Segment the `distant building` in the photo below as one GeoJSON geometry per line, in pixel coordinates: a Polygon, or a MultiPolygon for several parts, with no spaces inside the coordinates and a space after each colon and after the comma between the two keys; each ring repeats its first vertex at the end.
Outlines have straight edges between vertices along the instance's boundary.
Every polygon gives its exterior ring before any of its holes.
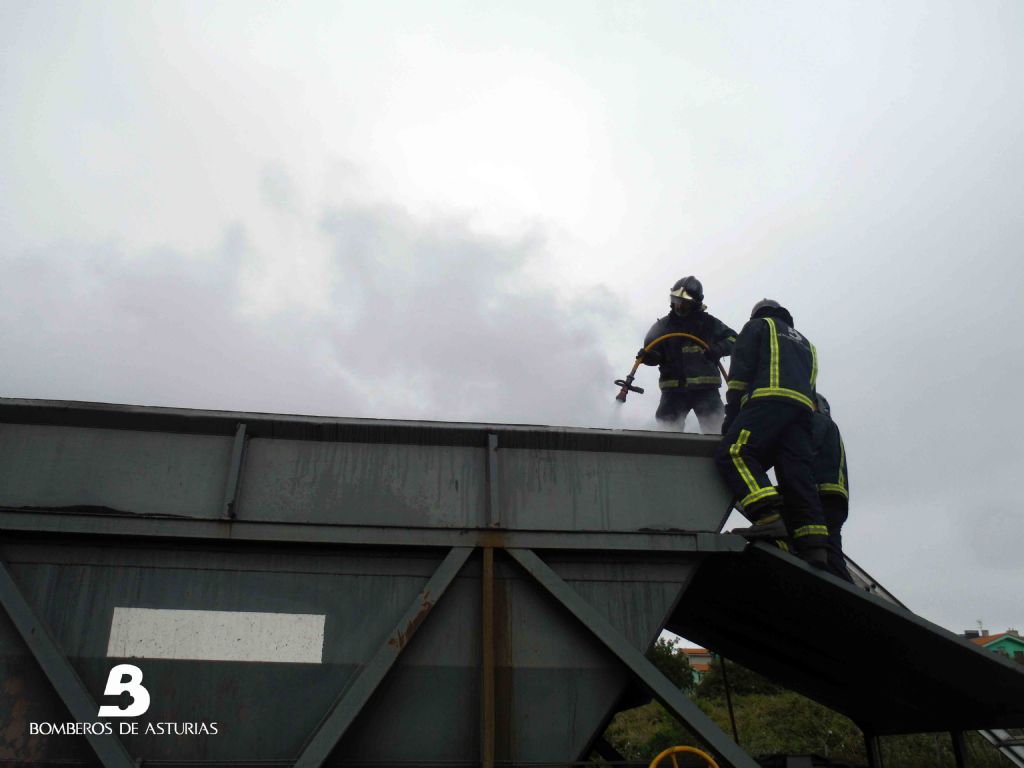
{"type": "Polygon", "coordinates": [[[990,635],[989,630],[968,630],[961,636],[984,648],[997,652],[1017,661],[1024,661],[1024,641],[1016,629],[1009,629],[1005,632],[990,635]]]}
{"type": "Polygon", "coordinates": [[[713,658],[713,653],[707,649],[699,648],[680,648],[687,656],[694,675],[694,682],[699,683],[710,669],[713,658]]]}

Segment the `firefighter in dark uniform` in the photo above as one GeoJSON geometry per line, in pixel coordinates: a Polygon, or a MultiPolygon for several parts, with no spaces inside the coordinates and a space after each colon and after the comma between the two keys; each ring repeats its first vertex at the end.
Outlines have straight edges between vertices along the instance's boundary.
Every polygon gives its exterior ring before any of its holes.
{"type": "Polygon", "coordinates": [[[659,386],[662,394],[655,416],[662,424],[677,424],[681,429],[689,412],[694,410],[703,434],[718,434],[724,414],[724,407],[719,394],[721,379],[717,363],[720,358],[730,355],[736,336],[735,331],[707,312],[701,282],[691,275],[675,282],[670,293],[670,313],[653,324],[645,338],[644,347],[665,334],[676,332],[688,333],[705,341],[711,349],[706,350],[691,340],[680,337],[669,338],[643,356],[643,364],[660,366],[659,386]]]}
{"type": "MultiPolygon", "coordinates": [[[[847,567],[842,548],[841,530],[848,517],[849,479],[844,444],[838,427],[831,417],[830,404],[819,392],[816,396],[817,409],[812,418],[812,445],[814,453],[812,468],[822,508],[824,521],[828,531],[827,561],[828,571],[850,583],[854,583],[847,567]]],[[[793,542],[787,538],[778,538],[775,544],[786,551],[794,551],[793,542]]],[[[784,473],[776,469],[784,499],[786,494],[784,473]]]]}
{"type": "Polygon", "coordinates": [[[822,507],[824,520],[828,530],[828,566],[832,573],[852,583],[842,548],[841,529],[848,517],[849,499],[849,479],[844,444],[838,427],[832,418],[828,401],[820,393],[817,397],[817,412],[813,415],[812,438],[814,450],[813,470],[822,507]]]}
{"type": "Polygon", "coordinates": [[[816,406],[817,355],[813,344],[793,327],[792,315],[776,301],[765,299],[754,305],[750,320],[739,333],[732,355],[722,441],[716,454],[716,462],[723,477],[735,493],[740,510],[754,525],[739,532],[750,537],[776,539],[789,535],[799,556],[816,568],[827,569],[828,534],[813,472],[812,421],[816,406]],[[765,468],[773,464],[783,481],[784,498],[768,479],[765,468]]]}

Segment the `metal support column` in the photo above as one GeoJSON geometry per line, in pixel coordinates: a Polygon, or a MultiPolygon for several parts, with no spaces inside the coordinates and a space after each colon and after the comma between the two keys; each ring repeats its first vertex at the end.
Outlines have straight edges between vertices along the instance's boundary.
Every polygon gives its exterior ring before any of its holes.
{"type": "Polygon", "coordinates": [[[482,655],[481,678],[481,758],[482,768],[494,768],[495,752],[495,675],[494,620],[494,549],[490,547],[483,548],[482,581],[482,622],[481,633],[482,655]]]}
{"type": "Polygon", "coordinates": [[[956,767],[959,768],[966,768],[967,764],[965,736],[963,731],[951,731],[952,744],[956,767]]]}
{"type": "MultiPolygon", "coordinates": [[[[0,560],[0,602],[14,625],[69,712],[73,720],[80,723],[91,723],[97,720],[98,707],[76,672],[56,642],[45,623],[39,619],[18,588],[5,564],[0,560]]],[[[101,763],[107,768],[136,768],[135,762],[115,735],[86,733],[85,737],[101,763]]]]}
{"type": "Polygon", "coordinates": [[[485,527],[500,527],[500,515],[498,461],[498,435],[494,433],[487,433],[487,482],[488,496],[485,510],[486,516],[485,527]]]}
{"type": "Polygon", "coordinates": [[[868,768],[883,768],[881,745],[879,738],[871,733],[864,732],[865,747],[868,761],[868,768]]]}
{"type": "Polygon", "coordinates": [[[718,653],[716,655],[719,661],[723,679],[723,683],[727,706],[733,737],[736,743],[740,744],[733,706],[729,681],[726,669],[726,659],[718,653]]]}
{"type": "Polygon", "coordinates": [[[721,731],[716,724],[675,686],[616,629],[532,551],[524,549],[508,549],[509,554],[588,629],[621,661],[631,670],[669,712],[691,728],[702,738],[721,761],[730,768],[757,768],[757,763],[721,731]]]}
{"type": "Polygon", "coordinates": [[[366,703],[379,686],[415,633],[451,584],[473,550],[473,547],[454,547],[449,552],[423,589],[415,598],[381,647],[341,694],[309,739],[295,763],[295,768],[319,768],[337,745],[366,703]]]}

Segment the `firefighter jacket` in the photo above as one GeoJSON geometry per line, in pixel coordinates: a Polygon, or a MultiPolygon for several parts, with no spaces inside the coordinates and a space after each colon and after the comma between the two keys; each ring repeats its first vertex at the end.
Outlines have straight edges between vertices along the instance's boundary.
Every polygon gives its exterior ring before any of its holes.
{"type": "Polygon", "coordinates": [[[814,414],[812,425],[812,440],[815,452],[813,463],[813,470],[819,494],[839,496],[849,500],[849,480],[845,454],[845,449],[838,426],[828,415],[819,411],[814,414]]]}
{"type": "Polygon", "coordinates": [[[731,423],[742,406],[752,400],[767,399],[801,404],[811,411],[815,410],[815,385],[817,374],[817,357],[814,345],[777,315],[757,317],[745,324],[736,341],[732,355],[726,403],[726,424],[731,423]]]}
{"type": "MultiPolygon", "coordinates": [[[[658,354],[652,356],[660,366],[659,387],[663,390],[673,390],[683,388],[690,390],[717,388],[721,387],[721,378],[717,364],[705,356],[705,350],[692,340],[681,337],[673,337],[662,342],[652,350],[658,354]]],[[[673,312],[655,322],[645,337],[644,347],[664,334],[679,332],[688,333],[703,340],[709,345],[712,355],[717,359],[731,354],[736,335],[734,331],[712,315],[708,314],[703,306],[699,311],[694,311],[684,317],[680,317],[673,312]]]]}

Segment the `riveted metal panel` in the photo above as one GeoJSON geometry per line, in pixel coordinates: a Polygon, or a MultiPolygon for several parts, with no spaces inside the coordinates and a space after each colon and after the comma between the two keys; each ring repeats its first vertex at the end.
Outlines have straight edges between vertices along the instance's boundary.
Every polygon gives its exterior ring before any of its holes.
{"type": "Polygon", "coordinates": [[[485,450],[461,446],[304,441],[273,439],[252,439],[247,449],[242,488],[237,507],[238,518],[246,520],[321,522],[399,526],[466,527],[479,525],[485,497],[485,450]]]}
{"type": "Polygon", "coordinates": [[[136,514],[215,517],[220,514],[232,440],[223,437],[109,429],[17,424],[0,424],[0,506],[49,508],[90,507],[136,514]]]}
{"type": "Polygon", "coordinates": [[[530,448],[499,450],[501,518],[507,527],[542,530],[592,530],[596,531],[662,529],[718,531],[725,517],[731,494],[715,470],[711,456],[638,454],[530,448]]]}

